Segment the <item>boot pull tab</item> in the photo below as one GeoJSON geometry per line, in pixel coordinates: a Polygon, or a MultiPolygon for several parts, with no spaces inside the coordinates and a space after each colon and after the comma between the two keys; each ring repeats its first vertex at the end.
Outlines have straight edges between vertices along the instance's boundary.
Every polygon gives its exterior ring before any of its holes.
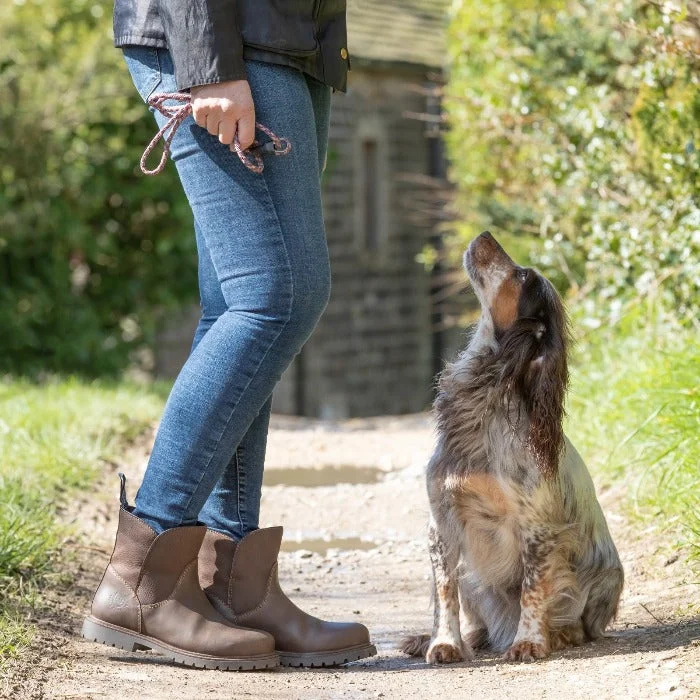
{"type": "Polygon", "coordinates": [[[129,509],[129,506],[126,493],[126,478],[124,474],[120,472],[118,474],[120,481],[120,503],[125,509],[129,509]]]}

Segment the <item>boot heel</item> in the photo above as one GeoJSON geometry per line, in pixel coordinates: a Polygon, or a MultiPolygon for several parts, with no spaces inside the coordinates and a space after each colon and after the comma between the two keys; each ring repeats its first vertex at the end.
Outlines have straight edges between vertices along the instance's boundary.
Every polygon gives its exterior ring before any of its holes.
{"type": "Polygon", "coordinates": [[[82,629],[82,635],[85,639],[132,652],[140,650],[147,650],[151,648],[138,642],[130,635],[110,627],[105,626],[90,618],[85,618],[82,629]]]}

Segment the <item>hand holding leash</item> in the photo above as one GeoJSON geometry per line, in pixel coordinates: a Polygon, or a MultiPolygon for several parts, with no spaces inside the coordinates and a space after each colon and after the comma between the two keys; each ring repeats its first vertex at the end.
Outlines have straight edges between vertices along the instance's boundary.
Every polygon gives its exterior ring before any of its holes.
{"type": "MultiPolygon", "coordinates": [[[[192,112],[191,96],[187,93],[176,92],[172,93],[157,93],[148,98],[148,105],[153,107],[169,119],[152,139],[146,148],[140,160],[141,171],[147,175],[154,175],[162,173],[170,153],[170,145],[177,129],[180,125],[192,112]],[[159,164],[153,169],[147,169],[146,161],[162,137],[164,142],[162,155],[159,164]],[[178,105],[164,105],[166,100],[174,100],[184,104],[178,105]]],[[[263,144],[254,141],[252,147],[243,150],[238,139],[238,135],[234,136],[233,147],[241,162],[252,172],[258,174],[262,173],[264,168],[262,154],[271,153],[278,156],[287,155],[291,150],[291,143],[285,137],[279,137],[271,130],[257,121],[255,127],[264,133],[270,138],[270,142],[263,144]]]]}

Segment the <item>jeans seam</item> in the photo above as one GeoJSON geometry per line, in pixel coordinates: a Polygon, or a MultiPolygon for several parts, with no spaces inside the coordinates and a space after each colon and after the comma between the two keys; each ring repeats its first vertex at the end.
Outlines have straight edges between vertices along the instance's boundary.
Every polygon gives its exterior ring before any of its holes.
{"type": "Polygon", "coordinates": [[[207,462],[202,470],[200,477],[195,487],[192,491],[183,511],[185,514],[189,511],[193,498],[198,491],[220,444],[243,397],[253,381],[257,376],[261,366],[280,336],[287,327],[291,319],[294,302],[294,281],[291,262],[284,237],[283,230],[266,181],[263,176],[261,178],[276,221],[289,274],[290,298],[284,322],[276,335],[270,342],[266,350],[260,359],[252,375],[232,409],[219,436],[207,462]]]}
{"type": "Polygon", "coordinates": [[[241,532],[243,536],[245,528],[244,527],[241,506],[241,493],[243,490],[241,482],[241,459],[242,453],[239,445],[234,453],[234,457],[236,474],[236,481],[237,491],[236,495],[237,507],[237,517],[241,528],[241,532]]]}

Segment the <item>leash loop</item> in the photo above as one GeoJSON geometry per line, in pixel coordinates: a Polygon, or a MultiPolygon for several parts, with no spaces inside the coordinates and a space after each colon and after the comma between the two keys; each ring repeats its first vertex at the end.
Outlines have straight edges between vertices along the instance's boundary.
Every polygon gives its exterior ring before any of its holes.
{"type": "MultiPolygon", "coordinates": [[[[157,93],[149,97],[147,103],[169,119],[158,131],[147,146],[140,159],[140,167],[142,172],[147,175],[157,175],[163,171],[171,151],[171,143],[177,130],[182,123],[192,112],[191,97],[188,93],[179,92],[157,93]],[[162,137],[163,149],[159,164],[151,170],[146,166],[146,162],[162,137]],[[176,105],[164,105],[166,100],[173,100],[184,104],[176,105]]],[[[234,138],[233,147],[241,162],[252,172],[258,174],[263,173],[264,165],[262,155],[269,153],[279,156],[287,155],[291,150],[291,142],[287,139],[278,137],[271,129],[256,121],[256,129],[263,132],[271,139],[268,143],[260,144],[257,140],[247,149],[242,149],[237,134],[234,138]]]]}

